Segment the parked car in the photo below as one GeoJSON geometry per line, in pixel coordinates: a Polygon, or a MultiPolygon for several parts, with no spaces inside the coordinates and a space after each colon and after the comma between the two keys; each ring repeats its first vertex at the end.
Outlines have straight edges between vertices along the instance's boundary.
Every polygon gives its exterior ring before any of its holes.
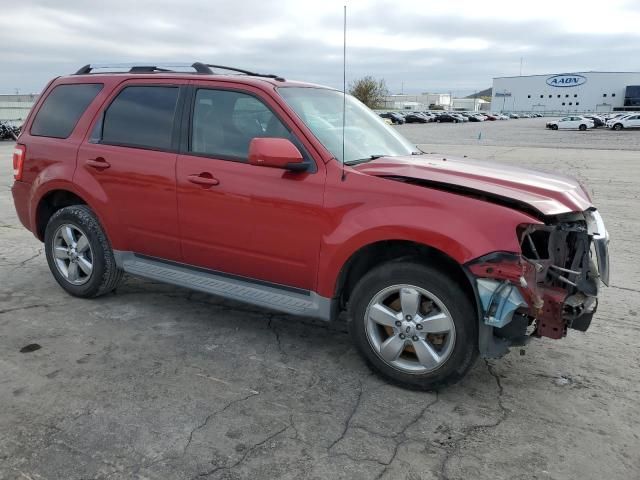
{"type": "Polygon", "coordinates": [[[484,121],[484,119],[478,115],[470,114],[467,116],[469,122],[480,122],[484,121]]]}
{"type": "Polygon", "coordinates": [[[599,128],[597,127],[605,126],[605,120],[600,117],[593,115],[584,115],[584,117],[593,121],[594,123],[594,128],[599,128]]]}
{"type": "Polygon", "coordinates": [[[497,115],[493,114],[487,114],[486,117],[487,121],[496,121],[500,119],[497,115]]]}
{"type": "Polygon", "coordinates": [[[443,113],[439,115],[438,116],[435,121],[439,123],[447,122],[458,123],[464,122],[463,121],[459,116],[448,113],[443,113]]]}
{"type": "Polygon", "coordinates": [[[634,114],[627,116],[618,118],[611,121],[607,124],[608,128],[615,130],[619,130],[631,128],[640,128],[640,114],[634,114]]]}
{"type": "Polygon", "coordinates": [[[507,116],[511,119],[516,119],[520,118],[519,114],[511,113],[507,116]]]}
{"type": "Polygon", "coordinates": [[[410,113],[405,116],[405,119],[406,123],[428,123],[429,121],[428,119],[419,113],[410,113]]]}
{"type": "Polygon", "coordinates": [[[564,129],[576,129],[584,131],[595,126],[593,120],[580,116],[568,116],[555,121],[547,122],[546,127],[553,130],[564,129]]]}
{"type": "Polygon", "coordinates": [[[433,122],[437,116],[430,112],[419,112],[424,116],[431,122],[433,122]]]}
{"type": "Polygon", "coordinates": [[[406,123],[404,117],[394,112],[386,112],[382,113],[378,113],[381,118],[388,119],[393,123],[391,124],[402,124],[406,123]]]}
{"type": "MultiPolygon", "coordinates": [[[[607,233],[601,217],[582,184],[573,179],[491,162],[424,154],[360,102],[333,89],[227,68],[232,74],[215,74],[208,64],[194,63],[195,74],[148,66],[133,67],[128,73],[108,73],[86,65],[75,74],[52,79],[34,106],[14,147],[12,196],[20,222],[44,243],[47,263],[57,283],[73,297],[92,298],[114,291],[124,272],[252,304],[262,309],[333,321],[346,316],[353,341],[366,362],[386,379],[413,388],[434,389],[463,378],[479,354],[495,359],[531,337],[561,338],[571,329],[586,331],[596,310],[599,282],[608,283],[607,233]]],[[[255,328],[239,321],[235,334],[251,339],[255,328]]]]}

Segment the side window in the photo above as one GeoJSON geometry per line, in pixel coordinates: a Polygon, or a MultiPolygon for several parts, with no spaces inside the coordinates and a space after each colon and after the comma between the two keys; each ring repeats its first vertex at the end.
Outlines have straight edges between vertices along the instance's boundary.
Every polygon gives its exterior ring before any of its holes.
{"type": "Polygon", "coordinates": [[[193,112],[190,151],[197,153],[236,160],[247,161],[249,145],[252,139],[258,137],[274,137],[285,138],[294,141],[293,137],[289,131],[268,107],[262,102],[251,95],[233,91],[204,89],[197,89],[193,112]]]}
{"type": "Polygon", "coordinates": [[[171,148],[174,119],[179,90],[179,87],[165,86],[130,86],[124,88],[117,96],[105,111],[102,126],[101,143],[107,144],[166,150],[171,148]]]}
{"type": "Polygon", "coordinates": [[[31,127],[30,135],[59,138],[66,138],[70,136],[78,121],[89,105],[103,88],[103,84],[70,84],[56,86],[49,94],[38,111],[31,127]]]}

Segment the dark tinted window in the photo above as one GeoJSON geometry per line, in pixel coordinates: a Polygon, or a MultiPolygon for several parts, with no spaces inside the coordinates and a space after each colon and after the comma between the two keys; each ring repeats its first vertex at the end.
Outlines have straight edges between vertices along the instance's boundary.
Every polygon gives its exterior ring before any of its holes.
{"type": "Polygon", "coordinates": [[[269,108],[258,99],[250,95],[237,92],[220,90],[200,89],[196,93],[192,124],[191,147],[192,152],[240,160],[246,160],[248,156],[248,148],[252,139],[258,137],[274,137],[285,138],[294,141],[292,135],[269,108]]]}
{"type": "Polygon", "coordinates": [[[170,149],[172,136],[174,118],[179,88],[175,87],[153,86],[130,86],[122,90],[108,108],[104,115],[102,130],[102,143],[120,145],[124,145],[157,149],[170,149]]]}
{"type": "Polygon", "coordinates": [[[72,132],[83,113],[102,88],[103,84],[74,84],[72,85],[60,85],[54,88],[44,101],[35,118],[30,131],[31,135],[61,138],[67,138],[72,132]]]}

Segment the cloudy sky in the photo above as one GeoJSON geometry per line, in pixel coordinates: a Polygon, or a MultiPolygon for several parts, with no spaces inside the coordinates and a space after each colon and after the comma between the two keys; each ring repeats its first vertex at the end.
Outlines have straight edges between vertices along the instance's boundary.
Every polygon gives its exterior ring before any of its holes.
{"type": "MultiPolygon", "coordinates": [[[[130,62],[204,62],[230,65],[340,87],[342,79],[342,17],[344,0],[102,0],[21,0],[3,4],[0,19],[0,93],[39,92],[51,77],[70,73],[86,63],[130,62]]],[[[492,77],[518,75],[522,56],[524,75],[589,70],[640,71],[640,0],[510,0],[455,0],[387,1],[347,0],[348,11],[347,70],[348,81],[367,74],[385,79],[391,92],[451,91],[461,96],[490,86],[492,77]]]]}

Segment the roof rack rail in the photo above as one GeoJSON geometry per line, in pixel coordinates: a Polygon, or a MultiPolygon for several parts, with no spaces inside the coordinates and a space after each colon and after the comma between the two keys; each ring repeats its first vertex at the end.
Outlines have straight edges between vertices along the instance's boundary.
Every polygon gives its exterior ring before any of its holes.
{"type": "Polygon", "coordinates": [[[113,64],[98,64],[94,65],[90,64],[85,65],[75,72],[75,75],[82,75],[94,73],[98,69],[124,69],[124,73],[146,73],[177,72],[167,67],[190,68],[195,69],[195,73],[202,74],[208,74],[212,75],[216,73],[212,69],[217,69],[240,73],[251,76],[275,79],[277,81],[286,81],[283,77],[273,74],[263,74],[237,68],[219,65],[207,64],[200,62],[196,62],[191,65],[187,64],[167,65],[163,66],[149,65],[113,64]]]}
{"type": "Polygon", "coordinates": [[[201,63],[197,62],[193,64],[175,64],[162,66],[150,65],[117,64],[89,64],[85,65],[75,72],[75,75],[83,75],[93,73],[98,69],[122,69],[127,70],[121,73],[150,73],[159,72],[164,73],[177,71],[168,67],[189,68],[193,68],[196,73],[205,74],[212,74],[214,73],[209,67],[201,63]]]}
{"type": "Polygon", "coordinates": [[[274,79],[278,81],[286,81],[283,77],[273,74],[264,74],[253,72],[246,70],[233,67],[224,66],[220,65],[208,64],[203,64],[195,63],[194,65],[203,65],[207,67],[212,68],[221,69],[235,72],[242,73],[249,76],[253,76],[266,78],[270,78],[274,79]]]}

